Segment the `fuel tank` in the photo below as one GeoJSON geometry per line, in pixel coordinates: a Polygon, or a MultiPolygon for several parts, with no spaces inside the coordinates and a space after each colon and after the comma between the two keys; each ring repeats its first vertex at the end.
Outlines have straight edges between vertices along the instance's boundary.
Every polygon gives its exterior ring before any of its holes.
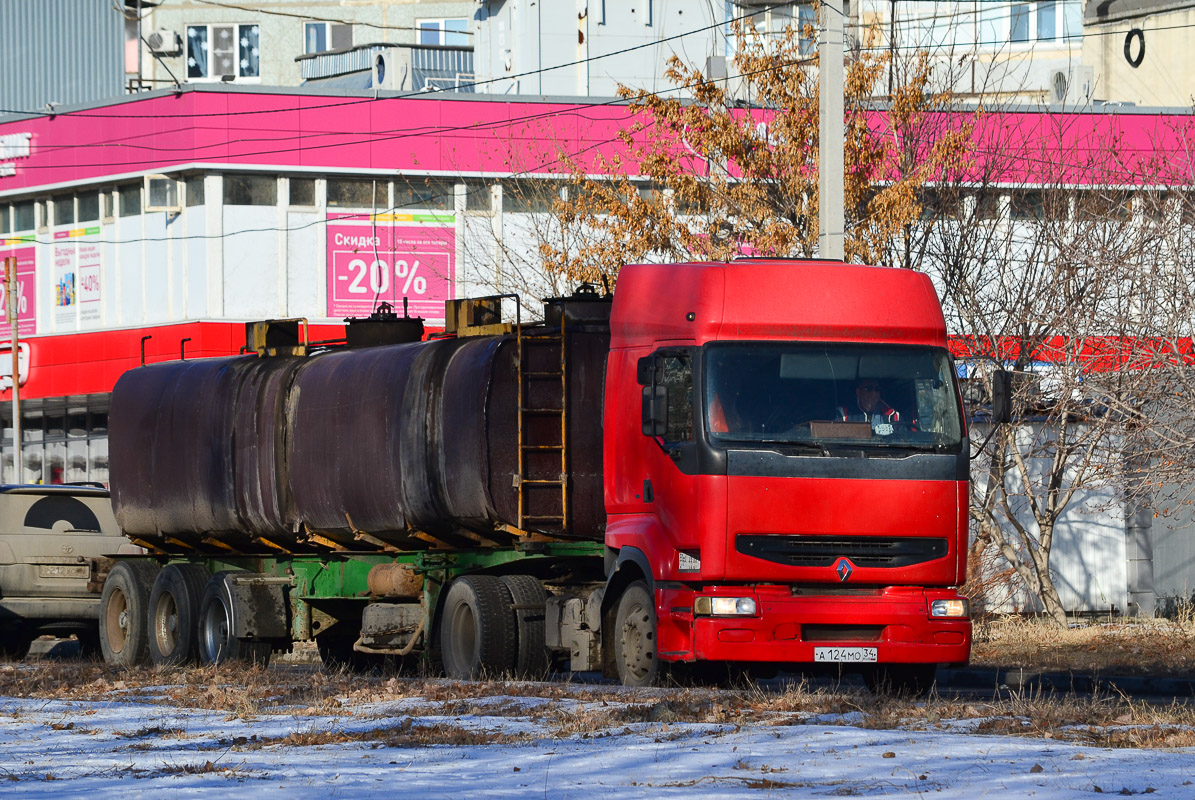
{"type": "Polygon", "coordinates": [[[254,355],[153,364],[126,372],[114,387],[109,425],[110,479],[116,519],[127,536],[195,544],[210,539],[253,552],[279,547],[296,553],[312,549],[315,537],[353,551],[383,546],[425,547],[432,543],[466,546],[509,534],[508,527],[568,538],[601,539],[605,522],[602,488],[602,384],[610,334],[603,329],[567,330],[563,360],[559,334],[531,331],[523,334],[521,371],[515,335],[450,338],[375,347],[336,349],[305,357],[254,355]],[[523,409],[520,413],[520,375],[523,383],[523,409]]]}

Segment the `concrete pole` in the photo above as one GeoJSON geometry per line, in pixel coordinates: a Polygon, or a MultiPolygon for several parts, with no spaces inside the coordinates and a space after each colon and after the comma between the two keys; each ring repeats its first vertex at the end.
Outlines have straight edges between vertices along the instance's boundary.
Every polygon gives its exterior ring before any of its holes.
{"type": "Polygon", "coordinates": [[[819,38],[820,95],[819,166],[819,253],[821,258],[839,260],[844,259],[844,85],[843,62],[843,0],[823,0],[821,5],[822,21],[819,38]]]}

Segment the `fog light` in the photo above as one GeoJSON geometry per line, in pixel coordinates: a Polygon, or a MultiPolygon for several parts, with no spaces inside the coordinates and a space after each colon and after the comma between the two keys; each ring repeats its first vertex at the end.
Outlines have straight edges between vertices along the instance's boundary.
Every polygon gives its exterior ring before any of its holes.
{"type": "Polygon", "coordinates": [[[969,616],[969,601],[966,599],[939,599],[932,602],[930,611],[931,617],[938,618],[964,618],[969,616]]]}
{"type": "Polygon", "coordinates": [[[752,616],[756,614],[757,607],[755,599],[750,597],[697,597],[694,602],[694,614],[698,616],[752,616]]]}

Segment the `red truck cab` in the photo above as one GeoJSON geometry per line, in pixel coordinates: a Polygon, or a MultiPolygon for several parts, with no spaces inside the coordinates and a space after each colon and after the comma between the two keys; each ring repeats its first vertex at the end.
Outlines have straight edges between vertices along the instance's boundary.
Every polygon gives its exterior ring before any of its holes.
{"type": "Polygon", "coordinates": [[[619,275],[613,307],[604,399],[607,584],[605,595],[607,644],[625,684],[652,684],[662,662],[731,662],[761,665],[837,665],[908,690],[927,688],[938,665],[966,663],[972,641],[968,602],[956,591],[965,579],[968,520],[968,451],[965,423],[941,307],[928,277],[912,271],[819,261],[744,259],[732,262],[626,266],[619,275]]]}

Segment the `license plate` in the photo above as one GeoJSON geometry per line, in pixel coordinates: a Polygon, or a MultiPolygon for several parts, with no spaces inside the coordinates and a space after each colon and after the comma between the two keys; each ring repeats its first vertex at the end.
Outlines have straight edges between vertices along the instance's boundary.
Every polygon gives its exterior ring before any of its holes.
{"type": "Polygon", "coordinates": [[[877,662],[878,658],[877,648],[871,647],[815,647],[814,652],[814,662],[850,663],[866,663],[877,662]]]}

